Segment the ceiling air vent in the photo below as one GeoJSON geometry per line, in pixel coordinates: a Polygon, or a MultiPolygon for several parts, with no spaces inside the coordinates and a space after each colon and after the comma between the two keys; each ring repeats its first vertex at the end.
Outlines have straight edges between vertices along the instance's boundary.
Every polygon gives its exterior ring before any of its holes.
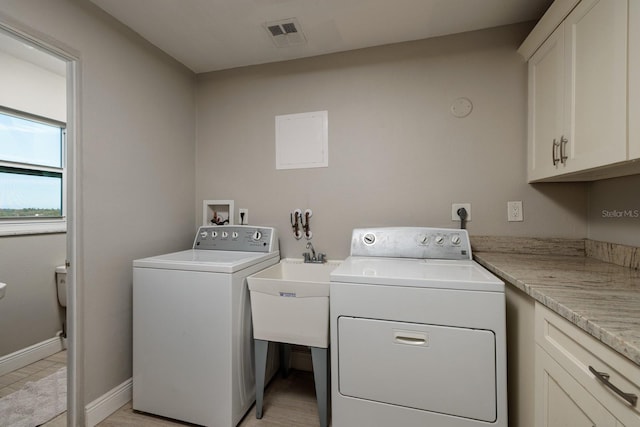
{"type": "Polygon", "coordinates": [[[296,18],[290,18],[285,20],[268,22],[263,25],[265,27],[274,43],[278,47],[288,47],[298,45],[302,45],[306,43],[306,39],[296,18]]]}

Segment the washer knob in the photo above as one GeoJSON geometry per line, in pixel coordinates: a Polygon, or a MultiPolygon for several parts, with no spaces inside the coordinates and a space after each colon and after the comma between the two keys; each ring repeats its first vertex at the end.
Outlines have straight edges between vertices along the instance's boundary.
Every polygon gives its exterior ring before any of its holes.
{"type": "Polygon", "coordinates": [[[203,237],[203,239],[207,237],[208,233],[205,231],[204,231],[200,233],[201,237],[202,239],[203,237]]]}
{"type": "Polygon", "coordinates": [[[423,245],[427,245],[429,241],[429,236],[425,234],[426,235],[423,235],[419,236],[418,241],[419,244],[423,245]]]}
{"type": "Polygon", "coordinates": [[[457,234],[455,234],[451,236],[451,241],[453,245],[459,245],[461,243],[461,239],[459,235],[457,234]]]}
{"type": "Polygon", "coordinates": [[[237,239],[238,237],[238,233],[239,232],[235,231],[233,232],[232,233],[232,239],[237,239]]]}
{"type": "Polygon", "coordinates": [[[435,237],[435,243],[439,245],[442,245],[444,242],[444,236],[440,235],[439,235],[435,237]]]}
{"type": "Polygon", "coordinates": [[[217,239],[218,233],[217,231],[212,231],[211,235],[213,236],[211,237],[215,239],[216,237],[217,239]]]}
{"type": "Polygon", "coordinates": [[[259,231],[257,230],[253,233],[252,238],[255,241],[259,241],[261,239],[262,235],[263,234],[259,231]]]}
{"type": "Polygon", "coordinates": [[[228,238],[228,233],[227,231],[223,231],[222,234],[222,238],[224,239],[228,238]]]}

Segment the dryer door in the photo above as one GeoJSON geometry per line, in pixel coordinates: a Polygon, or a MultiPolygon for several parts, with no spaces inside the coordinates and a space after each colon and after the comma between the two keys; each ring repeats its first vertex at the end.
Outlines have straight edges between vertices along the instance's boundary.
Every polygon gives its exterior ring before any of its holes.
{"type": "Polygon", "coordinates": [[[349,317],[338,317],[338,348],[339,392],[343,395],[351,397],[488,422],[496,421],[496,379],[495,336],[493,331],[349,317]]]}

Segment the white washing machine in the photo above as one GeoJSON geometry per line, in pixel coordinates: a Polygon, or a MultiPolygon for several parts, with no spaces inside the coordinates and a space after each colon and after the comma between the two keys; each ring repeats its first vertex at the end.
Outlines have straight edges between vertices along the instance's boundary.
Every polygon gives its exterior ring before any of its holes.
{"type": "Polygon", "coordinates": [[[250,303],[246,277],[279,262],[279,249],[277,235],[275,228],[248,226],[208,226],[199,228],[192,249],[133,261],[133,409],[196,424],[215,427],[235,427],[255,401],[255,382],[250,303]]]}
{"type": "Polygon", "coordinates": [[[503,283],[473,260],[467,230],[404,227],[357,229],[352,234],[351,255],[331,273],[330,310],[332,381],[332,427],[374,426],[507,427],[505,297],[503,283]]]}

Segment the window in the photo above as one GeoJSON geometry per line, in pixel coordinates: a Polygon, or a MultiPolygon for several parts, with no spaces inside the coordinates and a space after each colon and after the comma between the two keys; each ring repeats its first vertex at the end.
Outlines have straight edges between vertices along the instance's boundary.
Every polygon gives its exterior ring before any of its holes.
{"type": "Polygon", "coordinates": [[[0,109],[0,234],[14,234],[65,231],[64,210],[65,193],[64,189],[65,179],[64,157],[65,147],[65,124],[6,109],[0,109]]]}

